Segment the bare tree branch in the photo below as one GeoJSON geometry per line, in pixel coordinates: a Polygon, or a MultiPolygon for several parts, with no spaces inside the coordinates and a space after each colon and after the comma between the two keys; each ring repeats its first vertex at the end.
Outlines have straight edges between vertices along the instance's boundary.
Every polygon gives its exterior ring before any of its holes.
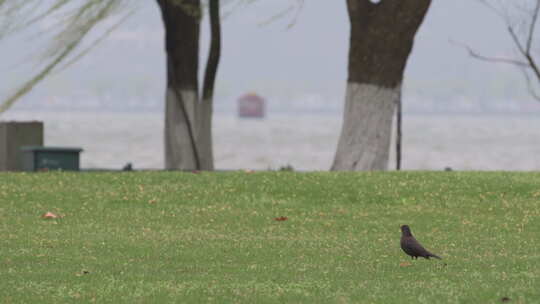
{"type": "Polygon", "coordinates": [[[81,31],[79,36],[78,36],[65,46],[60,54],[58,54],[54,60],[50,63],[40,72],[30,80],[23,85],[11,96],[4,101],[0,106],[0,114],[8,109],[21,97],[28,93],[38,83],[51,73],[53,69],[63,61],[68,55],[72,53],[74,49],[78,46],[88,33],[93,27],[94,22],[101,20],[102,16],[106,13],[110,6],[105,6],[96,16],[95,18],[90,20],[86,27],[81,31]]]}
{"type": "Polygon", "coordinates": [[[289,29],[294,26],[297,22],[299,16],[304,6],[304,0],[295,0],[296,4],[292,4],[288,7],[277,13],[273,15],[269,18],[259,23],[259,26],[263,27],[285,17],[290,15],[290,14],[294,13],[294,15],[288,25],[287,24],[287,29],[289,29]]]}
{"type": "Polygon", "coordinates": [[[291,28],[297,23],[300,13],[303,9],[304,5],[304,0],[298,0],[298,2],[299,4],[297,9],[295,15],[292,20],[287,27],[287,28],[291,28]]]}
{"type": "Polygon", "coordinates": [[[471,57],[484,61],[492,62],[496,62],[510,64],[521,67],[525,68],[529,68],[529,63],[513,59],[506,58],[490,57],[482,55],[474,50],[469,46],[465,44],[457,42],[450,40],[450,43],[460,46],[466,49],[471,57]]]}
{"type": "Polygon", "coordinates": [[[540,95],[534,90],[531,78],[530,71],[533,73],[537,83],[540,83],[540,69],[532,53],[531,53],[534,43],[536,27],[540,16],[540,0],[535,0],[535,5],[532,7],[521,2],[513,2],[513,7],[522,14],[526,14],[527,18],[518,19],[519,22],[516,25],[516,21],[509,17],[509,10],[500,9],[489,3],[488,0],[476,0],[495,12],[506,24],[506,28],[514,44],[523,60],[492,58],[481,55],[474,51],[470,47],[465,46],[471,55],[475,58],[486,61],[509,63],[519,67],[524,75],[529,92],[532,97],[540,102],[540,95]],[[521,35],[520,25],[527,28],[521,35]],[[522,37],[523,42],[519,41],[522,37]],[[529,22],[522,20],[531,20],[529,22]],[[518,5],[520,3],[525,5],[518,5]]]}
{"type": "Polygon", "coordinates": [[[111,35],[112,31],[113,32],[133,15],[135,11],[134,10],[127,14],[120,20],[113,25],[105,32],[98,38],[93,41],[89,46],[80,52],[75,57],[70,60],[56,71],[56,73],[60,72],[68,68],[80,60],[92,50],[103,42],[107,38],[111,35]]]}
{"type": "Polygon", "coordinates": [[[516,33],[515,34],[515,30],[510,26],[507,26],[507,29],[515,45],[518,49],[521,54],[526,57],[527,56],[527,52],[525,48],[522,46],[516,33]]]}
{"type": "MultiPolygon", "coordinates": [[[[527,60],[527,67],[531,69],[532,69],[535,74],[537,79],[540,81],[540,70],[534,59],[529,51],[522,46],[514,29],[510,26],[508,26],[507,29],[511,36],[514,43],[523,57],[527,60]]],[[[528,40],[532,39],[532,37],[529,37],[528,40]]]]}
{"type": "Polygon", "coordinates": [[[537,94],[532,84],[532,82],[528,73],[526,69],[521,69],[521,70],[523,73],[526,80],[526,82],[529,93],[535,100],[540,101],[540,95],[537,94]]]}
{"type": "Polygon", "coordinates": [[[536,27],[537,21],[539,15],[540,7],[540,1],[536,1],[536,5],[534,10],[533,13],[532,20],[529,28],[527,41],[526,50],[527,53],[531,53],[530,52],[533,42],[534,32],[536,27]]]}
{"type": "MultiPolygon", "coordinates": [[[[43,5],[43,1],[33,0],[10,1],[0,2],[0,17],[4,17],[1,23],[8,28],[0,30],[0,39],[5,35],[13,33],[31,25],[44,18],[56,13],[60,14],[64,18],[63,25],[59,31],[53,38],[53,44],[43,53],[50,62],[39,72],[29,80],[24,83],[8,98],[0,102],[0,114],[8,109],[23,96],[29,92],[40,82],[53,72],[56,68],[73,54],[96,25],[118,11],[120,7],[125,10],[128,6],[120,6],[126,0],[88,0],[81,5],[73,7],[70,11],[61,10],[69,3],[76,3],[70,0],[56,0],[42,13],[31,14],[23,17],[23,21],[18,20],[19,15],[26,12],[25,8],[31,8],[36,9],[39,5],[43,5]]],[[[96,45],[94,44],[81,52],[69,61],[64,68],[74,63],[96,45]]],[[[101,37],[93,42],[98,43],[104,40],[104,36],[108,36],[113,29],[120,25],[116,23],[101,37]]],[[[120,24],[134,11],[127,10],[126,17],[121,19],[120,24]]]]}
{"type": "Polygon", "coordinates": [[[506,12],[504,10],[500,10],[496,7],[491,4],[486,0],[476,0],[481,3],[487,7],[491,10],[507,23],[508,23],[508,15],[504,13],[506,12]]]}

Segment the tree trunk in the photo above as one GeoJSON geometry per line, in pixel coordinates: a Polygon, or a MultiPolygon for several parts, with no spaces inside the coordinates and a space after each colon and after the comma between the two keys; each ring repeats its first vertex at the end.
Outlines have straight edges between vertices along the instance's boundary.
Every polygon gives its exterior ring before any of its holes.
{"type": "Polygon", "coordinates": [[[392,122],[395,109],[400,97],[404,69],[413,45],[414,37],[428,10],[431,0],[382,0],[375,4],[368,0],[347,0],[351,26],[348,75],[344,119],[332,170],[386,170],[388,165],[392,122]]]}
{"type": "Polygon", "coordinates": [[[402,104],[401,93],[398,99],[397,104],[396,125],[396,170],[399,171],[401,170],[402,156],[402,104]]]}
{"type": "Polygon", "coordinates": [[[199,131],[198,136],[200,143],[201,167],[205,170],[213,170],[213,154],[212,131],[213,102],[214,94],[214,86],[221,54],[221,31],[220,8],[220,0],[211,0],[209,4],[209,13],[211,36],[211,43],[204,77],[202,93],[202,100],[200,105],[199,118],[199,131]]]}
{"type": "Polygon", "coordinates": [[[173,0],[157,0],[161,10],[165,31],[165,45],[167,56],[167,86],[165,116],[165,169],[173,169],[188,170],[201,169],[201,163],[198,145],[197,133],[198,101],[198,66],[200,25],[201,13],[200,0],[184,0],[180,2],[173,0]]]}

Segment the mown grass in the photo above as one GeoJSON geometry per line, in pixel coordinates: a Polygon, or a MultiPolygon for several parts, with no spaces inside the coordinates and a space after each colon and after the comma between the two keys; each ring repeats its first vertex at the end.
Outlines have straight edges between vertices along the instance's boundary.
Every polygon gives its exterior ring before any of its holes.
{"type": "Polygon", "coordinates": [[[49,303],[72,302],[123,303],[476,303],[499,303],[504,296],[513,303],[540,303],[540,173],[435,172],[337,173],[243,172],[219,173],[137,172],[133,173],[0,173],[0,303],[49,303]],[[410,261],[399,248],[399,224],[409,224],[417,238],[429,249],[444,257],[443,261],[426,260],[410,261]],[[46,221],[39,216],[47,211],[60,214],[63,218],[46,221]],[[287,217],[286,221],[273,220],[281,216],[287,217]]]}

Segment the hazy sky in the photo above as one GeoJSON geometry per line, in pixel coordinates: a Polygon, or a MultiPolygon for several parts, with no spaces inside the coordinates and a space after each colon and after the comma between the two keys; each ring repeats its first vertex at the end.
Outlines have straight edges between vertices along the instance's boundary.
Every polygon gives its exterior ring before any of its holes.
{"type": "MultiPolygon", "coordinates": [[[[342,104],[345,87],[349,28],[345,0],[306,0],[292,28],[287,27],[294,18],[294,13],[267,24],[268,20],[298,1],[290,0],[259,0],[256,4],[237,10],[223,21],[223,50],[217,85],[219,99],[232,99],[246,92],[255,91],[272,99],[295,104],[308,102],[342,104]]],[[[470,58],[464,49],[452,44],[450,39],[465,43],[488,55],[510,56],[514,54],[502,22],[491,12],[473,0],[433,0],[433,4],[417,37],[413,51],[408,63],[405,78],[405,102],[423,100],[445,103],[466,100],[485,103],[491,100],[509,100],[532,104],[523,85],[520,72],[513,67],[480,62],[470,58]]],[[[165,79],[163,32],[159,11],[154,1],[142,0],[138,12],[106,41],[76,65],[40,84],[24,102],[67,96],[85,94],[98,99],[108,99],[113,103],[123,103],[134,98],[143,99],[150,103],[162,104],[165,79]]],[[[31,57],[47,45],[27,36],[0,41],[0,69],[3,79],[0,85],[0,96],[5,97],[8,91],[39,64],[39,57],[31,57]]],[[[206,51],[208,43],[208,28],[204,19],[202,50],[206,51]]]]}

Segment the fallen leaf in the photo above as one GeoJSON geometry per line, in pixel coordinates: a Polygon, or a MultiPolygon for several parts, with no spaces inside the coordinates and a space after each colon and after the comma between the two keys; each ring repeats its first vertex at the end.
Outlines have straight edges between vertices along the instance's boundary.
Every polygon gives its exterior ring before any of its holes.
{"type": "Polygon", "coordinates": [[[283,216],[279,217],[278,217],[273,220],[277,221],[284,221],[288,220],[288,218],[283,216]]]}
{"type": "Polygon", "coordinates": [[[501,301],[504,302],[509,302],[510,300],[510,298],[508,297],[505,297],[501,298],[501,301]]]}
{"type": "Polygon", "coordinates": [[[408,267],[413,265],[409,262],[403,262],[398,265],[401,267],[408,267]]]}
{"type": "Polygon", "coordinates": [[[60,217],[58,215],[51,212],[48,212],[44,213],[41,217],[41,218],[46,219],[55,219],[60,217]]]}

